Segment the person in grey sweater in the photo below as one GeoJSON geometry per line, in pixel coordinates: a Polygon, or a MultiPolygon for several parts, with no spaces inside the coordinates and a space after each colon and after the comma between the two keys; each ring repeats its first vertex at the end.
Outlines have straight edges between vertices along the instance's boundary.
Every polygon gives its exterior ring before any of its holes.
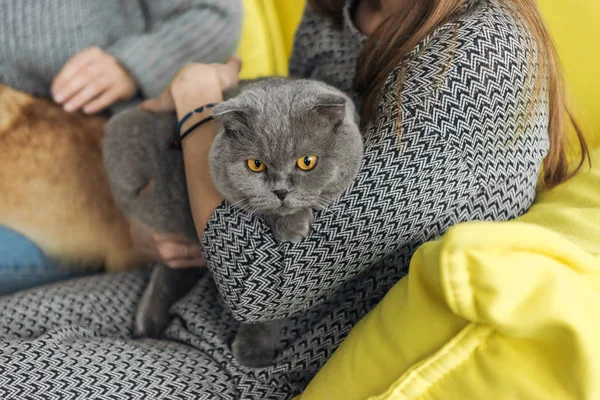
{"type": "Polygon", "coordinates": [[[86,113],[96,113],[114,105],[138,98],[156,97],[183,65],[192,62],[212,63],[223,62],[234,53],[240,36],[242,17],[241,0],[87,0],[0,0],[0,83],[37,96],[51,97],[68,111],[81,110],[86,113]]]}
{"type": "MultiPolygon", "coordinates": [[[[140,100],[157,96],[183,66],[191,62],[214,63],[224,62],[235,52],[240,36],[242,21],[242,0],[0,0],[0,83],[33,95],[52,98],[67,110],[94,114],[102,111],[109,115],[131,106],[140,100]]],[[[0,225],[0,295],[14,290],[72,277],[74,271],[59,268],[29,239],[12,230],[0,225]]]]}

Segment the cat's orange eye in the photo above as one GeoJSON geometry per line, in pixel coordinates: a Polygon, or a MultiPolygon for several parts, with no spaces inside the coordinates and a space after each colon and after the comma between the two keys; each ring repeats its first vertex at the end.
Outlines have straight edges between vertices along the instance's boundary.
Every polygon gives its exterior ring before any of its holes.
{"type": "Polygon", "coordinates": [[[265,170],[266,168],[265,164],[261,161],[256,159],[248,159],[247,161],[247,165],[250,170],[254,172],[261,172],[265,170]]]}
{"type": "Polygon", "coordinates": [[[301,170],[305,171],[309,171],[315,168],[317,164],[317,156],[304,156],[306,157],[299,158],[297,161],[297,165],[301,170]]]}

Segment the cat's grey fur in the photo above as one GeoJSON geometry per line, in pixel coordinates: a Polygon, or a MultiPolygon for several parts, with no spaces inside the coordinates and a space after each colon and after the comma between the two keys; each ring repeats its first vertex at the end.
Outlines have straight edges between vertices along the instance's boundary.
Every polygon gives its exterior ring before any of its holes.
{"type": "MultiPolygon", "coordinates": [[[[281,78],[267,78],[242,83],[225,94],[226,100],[215,107],[213,113],[222,126],[210,152],[211,177],[226,201],[244,210],[262,216],[278,240],[295,242],[308,235],[313,221],[313,211],[327,207],[352,184],[362,161],[363,149],[356,110],[350,98],[336,89],[316,81],[281,78]],[[303,171],[296,167],[296,161],[303,156],[318,156],[317,166],[312,171],[303,171]],[[258,173],[251,171],[245,162],[249,159],[260,159],[267,167],[265,171],[258,173]]],[[[107,124],[104,145],[105,164],[115,199],[118,205],[129,218],[156,231],[182,233],[192,240],[197,240],[187,196],[182,154],[169,148],[176,122],[173,114],[156,114],[136,109],[121,112],[107,124]]],[[[189,290],[205,270],[200,268],[176,270],[160,264],[155,267],[149,284],[142,297],[136,318],[135,331],[136,336],[159,336],[168,323],[170,306],[189,290]]],[[[279,333],[284,321],[271,321],[262,323],[242,324],[232,346],[233,354],[242,365],[260,367],[271,363],[275,354],[279,333]]]]}

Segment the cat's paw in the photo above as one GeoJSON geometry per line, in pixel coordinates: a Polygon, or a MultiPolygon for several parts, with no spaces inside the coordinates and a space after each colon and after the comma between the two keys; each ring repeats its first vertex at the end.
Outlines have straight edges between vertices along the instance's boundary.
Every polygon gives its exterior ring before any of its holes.
{"type": "Polygon", "coordinates": [[[157,315],[157,313],[149,314],[137,311],[136,319],[133,334],[133,338],[160,338],[161,334],[166,328],[170,321],[169,313],[164,313],[167,315],[157,315]]]}
{"type": "Polygon", "coordinates": [[[279,241],[296,243],[300,241],[309,235],[314,220],[314,216],[311,209],[305,209],[293,215],[279,217],[271,227],[275,238],[279,241]]]}
{"type": "Polygon", "coordinates": [[[254,342],[247,341],[240,335],[238,335],[232,344],[232,352],[235,358],[240,364],[250,368],[261,368],[266,367],[272,364],[275,357],[276,352],[274,348],[261,346],[254,342]]]}
{"type": "Polygon", "coordinates": [[[151,295],[148,288],[142,297],[136,313],[135,322],[133,332],[134,338],[159,338],[168,325],[170,321],[169,309],[164,307],[158,306],[152,302],[151,295]]]}

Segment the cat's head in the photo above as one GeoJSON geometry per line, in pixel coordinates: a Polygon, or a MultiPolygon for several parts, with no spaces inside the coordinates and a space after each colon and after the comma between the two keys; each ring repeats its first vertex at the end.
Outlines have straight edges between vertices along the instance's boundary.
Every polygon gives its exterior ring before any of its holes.
{"type": "Polygon", "coordinates": [[[104,162],[114,199],[118,206],[128,218],[156,231],[163,232],[184,233],[191,239],[197,238],[190,212],[186,188],[183,161],[181,152],[168,149],[177,120],[174,114],[157,114],[132,108],[115,115],[106,125],[103,147],[104,162]]]}
{"type": "Polygon", "coordinates": [[[351,99],[336,89],[316,81],[273,78],[260,81],[249,86],[236,97],[216,106],[212,112],[221,123],[222,128],[212,147],[210,161],[211,175],[218,189],[227,200],[243,210],[265,214],[285,215],[294,213],[301,208],[323,208],[340,196],[353,182],[362,161],[363,145],[358,125],[358,117],[351,99]]]}

